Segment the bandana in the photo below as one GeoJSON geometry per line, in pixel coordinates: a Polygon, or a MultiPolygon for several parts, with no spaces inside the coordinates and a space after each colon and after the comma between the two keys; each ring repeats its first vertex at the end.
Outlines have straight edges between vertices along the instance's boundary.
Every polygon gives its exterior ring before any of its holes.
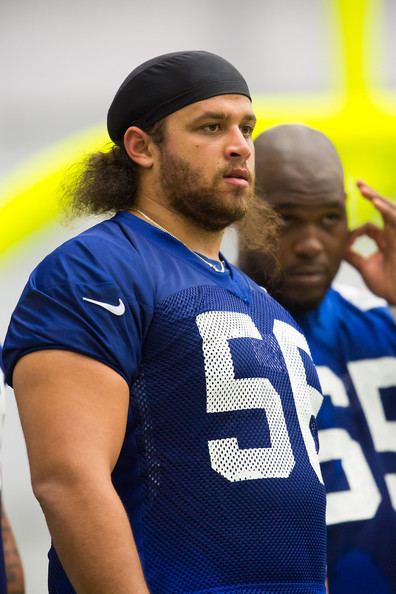
{"type": "Polygon", "coordinates": [[[161,119],[190,104],[219,95],[230,94],[241,94],[251,99],[247,83],[237,69],[227,61],[219,56],[205,51],[185,51],[165,54],[147,61],[133,70],[124,81],[117,92],[108,111],[107,127],[110,138],[118,145],[123,145],[123,137],[128,127],[135,125],[146,130],[161,119]]]}

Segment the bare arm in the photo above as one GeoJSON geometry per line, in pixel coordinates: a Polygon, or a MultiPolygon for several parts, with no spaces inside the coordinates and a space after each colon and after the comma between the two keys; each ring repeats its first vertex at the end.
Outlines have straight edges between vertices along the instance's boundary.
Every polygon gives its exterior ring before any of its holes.
{"type": "Polygon", "coordinates": [[[20,360],[15,368],[13,382],[22,424],[27,444],[33,488],[44,512],[54,545],[71,582],[79,594],[148,594],[129,522],[122,504],[111,482],[111,474],[120,452],[125,432],[129,399],[129,389],[124,379],[104,364],[72,352],[54,350],[31,353],[20,360]]]}
{"type": "Polygon", "coordinates": [[[396,305],[396,204],[384,198],[362,181],[358,181],[357,184],[362,196],[371,201],[383,218],[384,226],[380,228],[370,222],[355,230],[351,234],[351,246],[357,237],[365,235],[373,239],[377,246],[377,251],[369,256],[365,257],[355,252],[350,248],[344,258],[359,271],[370,290],[387,300],[391,305],[396,305]]]}
{"type": "Polygon", "coordinates": [[[1,522],[2,528],[2,537],[5,563],[7,586],[7,594],[24,594],[25,590],[24,585],[24,577],[22,563],[11,527],[7,516],[2,508],[1,522]]]}

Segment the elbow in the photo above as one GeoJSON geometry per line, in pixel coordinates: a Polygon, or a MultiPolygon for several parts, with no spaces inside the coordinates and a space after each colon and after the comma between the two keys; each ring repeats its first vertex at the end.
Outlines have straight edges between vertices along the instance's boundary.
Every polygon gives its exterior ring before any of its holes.
{"type": "Polygon", "coordinates": [[[44,512],[47,507],[51,508],[54,502],[57,502],[64,491],[60,481],[56,480],[52,477],[46,477],[43,476],[39,477],[32,477],[31,482],[33,493],[44,512]]]}
{"type": "Polygon", "coordinates": [[[58,509],[64,509],[75,504],[80,504],[91,498],[93,493],[103,491],[103,489],[113,489],[110,472],[105,473],[104,471],[89,465],[74,462],[70,464],[60,464],[39,472],[32,472],[31,481],[33,492],[45,514],[54,512],[58,509]]]}
{"type": "Polygon", "coordinates": [[[61,466],[46,472],[32,473],[31,482],[34,495],[46,515],[51,512],[65,505],[67,500],[70,502],[74,499],[86,494],[89,481],[87,474],[81,469],[67,467],[61,466]]]}

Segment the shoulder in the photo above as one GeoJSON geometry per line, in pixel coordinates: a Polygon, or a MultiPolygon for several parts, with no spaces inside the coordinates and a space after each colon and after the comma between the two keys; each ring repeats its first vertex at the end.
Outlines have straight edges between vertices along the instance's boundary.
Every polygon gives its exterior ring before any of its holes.
{"type": "Polygon", "coordinates": [[[334,283],[330,291],[330,295],[339,295],[341,299],[353,307],[363,312],[379,308],[387,308],[387,302],[383,299],[378,297],[367,289],[343,284],[338,283],[334,283]]]}
{"type": "Polygon", "coordinates": [[[232,267],[235,276],[242,282],[246,283],[249,288],[252,300],[256,301],[259,307],[265,309],[266,313],[272,317],[288,323],[298,328],[298,325],[292,315],[273,297],[272,297],[265,287],[259,285],[237,267],[233,266],[232,267]]]}
{"type": "Polygon", "coordinates": [[[20,357],[30,352],[46,349],[58,349],[75,351],[105,363],[117,371],[130,382],[139,363],[143,339],[151,320],[156,297],[152,280],[142,264],[139,248],[112,218],[87,230],[63,244],[43,260],[30,276],[12,316],[5,343],[5,367],[8,380],[11,381],[14,367],[20,357]]]}
{"type": "Polygon", "coordinates": [[[238,283],[244,284],[249,288],[251,293],[260,295],[264,295],[269,299],[269,294],[265,288],[259,285],[250,277],[237,266],[228,262],[228,266],[230,267],[233,276],[238,283]]]}
{"type": "Polygon", "coordinates": [[[343,319],[345,324],[352,320],[359,320],[367,324],[371,320],[385,323],[390,326],[394,331],[395,321],[392,312],[386,301],[378,297],[365,288],[360,288],[336,283],[329,291],[326,297],[327,304],[332,310],[334,314],[343,319]]]}
{"type": "Polygon", "coordinates": [[[336,284],[328,292],[324,301],[321,305],[321,312],[320,316],[322,328],[326,326],[330,332],[336,332],[340,336],[354,337],[355,347],[360,351],[381,350],[379,345],[386,345],[394,351],[396,347],[396,326],[394,317],[387,303],[365,289],[336,284]]]}
{"type": "Polygon", "coordinates": [[[32,273],[30,281],[38,288],[45,290],[56,286],[83,283],[98,283],[114,282],[125,277],[126,271],[131,275],[135,274],[136,278],[142,278],[143,261],[138,244],[133,242],[133,238],[124,234],[117,223],[116,217],[102,222],[86,230],[62,244],[46,257],[36,268],[32,273]]]}

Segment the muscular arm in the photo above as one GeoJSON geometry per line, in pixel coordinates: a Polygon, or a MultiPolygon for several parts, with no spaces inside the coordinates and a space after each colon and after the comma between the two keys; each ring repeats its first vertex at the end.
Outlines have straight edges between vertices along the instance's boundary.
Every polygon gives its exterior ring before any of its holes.
{"type": "Polygon", "coordinates": [[[148,594],[129,522],[122,504],[111,482],[111,473],[119,455],[125,432],[129,398],[129,389],[124,379],[108,367],[94,360],[72,352],[55,350],[31,353],[20,360],[15,368],[13,382],[27,446],[34,492],[42,507],[57,552],[72,584],[79,594],[148,594]]]}
{"type": "Polygon", "coordinates": [[[5,563],[7,586],[7,594],[24,594],[25,590],[24,585],[24,578],[22,564],[13,533],[6,514],[2,508],[1,522],[2,528],[2,537],[5,563]]]}

